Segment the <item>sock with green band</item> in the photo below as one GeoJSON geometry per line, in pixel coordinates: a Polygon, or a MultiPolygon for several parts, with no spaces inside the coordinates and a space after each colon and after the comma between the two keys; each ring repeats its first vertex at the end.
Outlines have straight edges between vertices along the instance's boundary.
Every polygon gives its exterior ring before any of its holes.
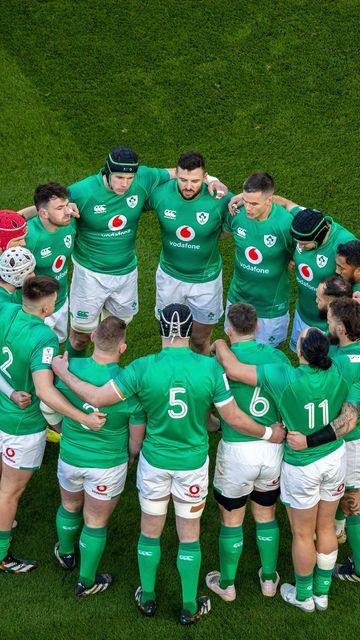
{"type": "Polygon", "coordinates": [[[74,547],[75,541],[81,530],[83,523],[83,515],[82,511],[76,512],[69,512],[60,504],[56,517],[56,523],[59,545],[59,554],[64,555],[74,553],[74,547]]]}
{"type": "Polygon", "coordinates": [[[80,573],[79,580],[87,587],[91,587],[95,581],[96,572],[105,548],[107,536],[107,527],[93,528],[84,525],[80,538],[79,546],[81,559],[80,566],[80,573]]]}
{"type": "Polygon", "coordinates": [[[358,575],[360,575],[360,515],[352,515],[347,517],[347,527],[348,541],[352,550],[353,562],[355,566],[355,570],[358,575]]]}
{"type": "Polygon", "coordinates": [[[314,571],[313,586],[313,591],[314,595],[318,596],[323,595],[328,595],[330,588],[332,579],[332,575],[333,569],[322,569],[316,566],[314,571]]]}
{"type": "Polygon", "coordinates": [[[5,531],[0,531],[0,563],[7,555],[9,550],[11,539],[12,530],[7,530],[5,531]]]}
{"type": "Polygon", "coordinates": [[[272,520],[274,521],[264,523],[260,522],[256,522],[256,539],[261,561],[261,577],[263,581],[268,580],[276,582],[277,576],[276,571],[279,549],[280,532],[277,520],[272,520]]]}
{"type": "Polygon", "coordinates": [[[138,565],[142,590],[141,603],[143,604],[147,601],[154,600],[156,599],[155,586],[157,571],[160,562],[161,554],[160,537],[156,538],[149,538],[141,533],[138,542],[138,565]]]}
{"type": "Polygon", "coordinates": [[[339,505],[336,512],[335,517],[335,525],[337,534],[344,530],[345,528],[345,523],[346,519],[342,509],[340,505],[339,505]]]}
{"type": "Polygon", "coordinates": [[[306,576],[300,576],[295,572],[296,590],[296,599],[300,601],[304,601],[308,598],[313,597],[313,573],[306,576]]]}
{"type": "Polygon", "coordinates": [[[219,539],[220,574],[220,587],[225,590],[229,585],[234,585],[238,565],[243,549],[243,530],[242,526],[230,527],[221,524],[219,539]]]}
{"type": "Polygon", "coordinates": [[[198,581],[201,562],[201,557],[200,542],[196,541],[191,543],[179,543],[177,562],[177,567],[180,575],[182,590],[182,608],[189,611],[191,615],[195,614],[197,610],[197,604],[196,599],[197,595],[198,581]]]}
{"type": "Polygon", "coordinates": [[[65,345],[65,347],[64,351],[67,351],[69,359],[72,358],[82,358],[86,357],[86,354],[87,348],[85,348],[81,350],[74,349],[72,345],[71,344],[70,339],[68,339],[65,345]]]}

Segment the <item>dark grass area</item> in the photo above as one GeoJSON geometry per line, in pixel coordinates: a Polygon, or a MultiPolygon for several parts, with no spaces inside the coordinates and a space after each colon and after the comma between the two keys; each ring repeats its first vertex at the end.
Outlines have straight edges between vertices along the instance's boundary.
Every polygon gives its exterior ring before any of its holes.
{"type": "MultiPolygon", "coordinates": [[[[67,184],[99,170],[110,147],[122,144],[135,147],[144,163],[154,166],[173,166],[181,152],[192,148],[204,153],[210,172],[222,178],[237,193],[245,177],[254,170],[265,169],[275,176],[278,192],[304,204],[320,208],[359,235],[358,208],[359,162],[359,4],[357,0],[311,1],[260,0],[256,3],[235,0],[207,2],[188,0],[114,2],[21,0],[1,4],[0,84],[1,206],[19,208],[30,203],[35,186],[42,181],[57,180],[67,184]]],[[[40,638],[109,640],[143,635],[150,640],[163,637],[231,638],[246,637],[319,638],[355,636],[359,615],[359,591],[355,585],[334,583],[328,613],[307,616],[284,605],[279,596],[270,602],[260,597],[257,575],[258,563],[253,526],[249,518],[245,528],[245,545],[238,578],[238,599],[232,606],[212,597],[212,616],[194,629],[178,629],[175,618],[179,604],[179,582],[176,570],[177,543],[171,514],[162,543],[163,556],[158,580],[159,612],[155,620],[140,619],[133,603],[133,592],[138,584],[135,549],[139,528],[139,512],[132,470],[122,502],[111,522],[108,545],[100,568],[114,573],[114,589],[103,595],[86,601],[75,600],[72,591],[76,575],[67,575],[59,570],[52,556],[58,498],[55,475],[57,448],[49,445],[43,466],[25,493],[18,513],[19,525],[14,542],[15,552],[39,559],[40,568],[30,576],[0,576],[2,614],[0,635],[4,640],[40,638]]],[[[156,323],[153,317],[155,271],[160,250],[158,228],[153,214],[143,215],[138,240],[141,312],[130,327],[125,362],[159,348],[156,323]]],[[[203,517],[201,593],[206,572],[217,567],[218,514],[211,496],[203,517]]],[[[279,570],[283,580],[292,580],[289,526],[281,507],[282,538],[279,570]]],[[[225,292],[232,270],[232,240],[223,241],[225,292]]],[[[217,436],[211,436],[213,462],[217,436]]]]}

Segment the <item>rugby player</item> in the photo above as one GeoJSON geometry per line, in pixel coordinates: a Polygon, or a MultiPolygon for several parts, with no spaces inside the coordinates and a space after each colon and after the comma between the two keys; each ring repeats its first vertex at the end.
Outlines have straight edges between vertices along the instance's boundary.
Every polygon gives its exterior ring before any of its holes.
{"type": "MultiPolygon", "coordinates": [[[[243,550],[243,533],[242,526],[245,514],[247,498],[251,499],[251,510],[256,523],[256,539],[261,561],[261,568],[259,572],[260,584],[263,596],[274,597],[279,580],[279,576],[276,570],[279,546],[279,527],[275,516],[276,502],[280,492],[280,470],[283,454],[282,445],[261,441],[261,439],[239,433],[221,419],[222,437],[218,445],[214,480],[214,496],[220,507],[221,526],[219,542],[220,571],[212,571],[206,577],[206,585],[227,602],[236,599],[236,592],[234,584],[237,568],[243,550]]],[[[256,341],[257,316],[254,307],[245,303],[237,303],[230,306],[228,311],[226,332],[230,339],[232,352],[243,362],[254,364],[291,364],[282,351],[256,341]]],[[[249,415],[265,426],[281,420],[281,416],[271,395],[258,386],[255,389],[243,383],[228,381],[236,403],[249,415]]]]}
{"type": "Polygon", "coordinates": [[[360,301],[360,240],[353,240],[344,244],[340,244],[337,248],[336,261],[336,272],[351,283],[353,287],[354,297],[360,301]]]}
{"type": "Polygon", "coordinates": [[[0,441],[2,457],[2,473],[0,483],[0,570],[7,572],[24,573],[36,567],[36,562],[31,560],[17,560],[10,551],[11,527],[16,513],[18,502],[34,471],[40,467],[46,442],[46,423],[39,409],[40,400],[65,415],[81,422],[90,428],[100,428],[106,420],[103,413],[93,413],[89,415],[72,406],[54,387],[51,366],[53,354],[58,352],[58,340],[53,331],[44,324],[44,318],[53,312],[59,285],[57,281],[47,276],[27,278],[23,285],[23,307],[13,304],[3,305],[1,312],[0,335],[0,366],[2,373],[6,375],[15,389],[23,389],[32,396],[33,402],[23,409],[18,408],[6,395],[0,393],[0,441]]]}
{"type": "MultiPolygon", "coordinates": [[[[81,597],[102,592],[112,585],[112,578],[110,574],[96,573],[106,542],[108,522],[119,500],[125,484],[129,458],[131,463],[139,452],[145,431],[145,415],[135,395],[132,399],[106,408],[107,418],[106,425],[99,431],[88,431],[82,424],[66,417],[62,422],[62,434],[58,466],[58,474],[61,496],[61,505],[58,510],[56,521],[58,537],[54,552],[63,569],[72,570],[75,565],[75,540],[80,535],[80,576],[75,588],[76,596],[81,597]]],[[[101,322],[91,337],[95,349],[91,358],[70,360],[70,370],[81,378],[100,385],[117,376],[121,371],[117,362],[126,349],[125,339],[126,326],[123,320],[111,316],[101,322]]],[[[56,386],[73,405],[87,412],[95,408],[82,401],[69,390],[63,382],[58,381],[56,386]]],[[[52,425],[62,417],[49,410],[48,415],[52,425]]]]}
{"type": "Polygon", "coordinates": [[[26,220],[17,212],[10,210],[0,210],[0,254],[7,249],[16,246],[25,246],[25,240],[28,230],[26,220]]]}
{"type": "Polygon", "coordinates": [[[158,320],[163,309],[171,302],[189,305],[193,318],[193,325],[191,337],[191,348],[198,353],[209,355],[211,331],[223,314],[222,287],[222,259],[217,245],[227,210],[228,198],[216,199],[211,196],[204,181],[207,176],[204,159],[200,154],[191,151],[181,155],[176,168],[176,180],[169,181],[154,189],[147,203],[148,207],[156,211],[160,226],[162,242],[162,250],[156,276],[156,301],[155,312],[158,320]]]}
{"type": "MultiPolygon", "coordinates": [[[[271,394],[278,407],[289,433],[296,431],[307,437],[307,450],[294,450],[285,441],[285,453],[281,473],[281,499],[287,508],[293,535],[293,557],[296,585],[283,584],[280,591],[284,600],[304,611],[312,612],[316,609],[322,611],[327,609],[331,578],[337,556],[337,542],[334,524],[335,511],[344,492],[346,460],[344,441],[336,438],[336,434],[328,423],[335,419],[348,396],[353,382],[359,381],[359,365],[346,357],[332,361],[328,355],[329,344],[325,335],[316,328],[304,329],[299,337],[298,344],[299,368],[295,369],[287,365],[261,365],[256,367],[239,363],[224,341],[216,341],[214,346],[218,360],[224,367],[231,379],[241,380],[253,386],[260,385],[271,394]],[[322,430],[325,424],[333,437],[325,442],[317,432],[322,430]],[[317,535],[316,548],[314,542],[315,530],[317,535]]],[[[357,407],[353,404],[352,427],[357,422],[357,407]]]]}
{"type": "Polygon", "coordinates": [[[257,172],[250,175],[244,183],[242,193],[231,199],[229,206],[230,211],[223,229],[233,235],[235,243],[235,263],[234,272],[227,298],[227,306],[239,301],[247,302],[255,307],[257,313],[259,325],[256,338],[261,343],[277,346],[286,339],[289,323],[290,284],[288,267],[294,251],[295,243],[290,233],[292,217],[285,209],[274,201],[274,182],[272,177],[264,172],[257,172]]]}
{"type": "Polygon", "coordinates": [[[238,408],[231,394],[224,372],[215,359],[194,353],[189,348],[192,320],[190,309],[186,305],[172,304],[164,308],[160,318],[160,329],[163,347],[160,353],[136,360],[121,374],[100,388],[80,380],[67,370],[67,357],[54,359],[54,371],[82,400],[95,402],[96,406],[108,405],[137,394],[147,416],[147,430],[139,460],[137,482],[142,513],[138,555],[141,585],[136,592],[136,600],[140,610],[146,616],[154,616],[156,609],[155,582],[161,553],[160,538],[165,522],[170,494],[173,498],[179,542],[177,563],[182,585],[182,609],[180,613],[180,623],[185,625],[194,623],[211,608],[208,597],[196,598],[201,558],[199,538],[201,515],[204,509],[208,483],[208,437],[206,427],[206,414],[213,402],[224,419],[235,428],[243,432],[280,443],[284,436],[282,426],[265,427],[257,423],[238,408]]]}
{"type": "Polygon", "coordinates": [[[352,298],[352,287],[349,281],[345,280],[341,275],[334,275],[326,278],[319,283],[316,292],[316,302],[318,310],[318,317],[322,320],[326,320],[329,304],[334,300],[341,297],[345,297],[352,298]]]}

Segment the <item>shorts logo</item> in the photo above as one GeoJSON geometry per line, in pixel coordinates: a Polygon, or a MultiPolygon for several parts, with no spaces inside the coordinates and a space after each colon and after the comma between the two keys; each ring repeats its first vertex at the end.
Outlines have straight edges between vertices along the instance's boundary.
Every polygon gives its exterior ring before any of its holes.
{"type": "Polygon", "coordinates": [[[210,312],[209,312],[207,317],[208,317],[209,320],[212,320],[214,317],[214,313],[210,312]]]}
{"type": "Polygon", "coordinates": [[[189,490],[190,494],[194,496],[199,494],[200,492],[200,486],[198,485],[193,485],[189,487],[189,490]]]}
{"type": "Polygon", "coordinates": [[[277,237],[269,234],[270,235],[264,235],[264,245],[270,248],[274,246],[277,240],[277,237]]]}
{"type": "Polygon", "coordinates": [[[43,347],[42,358],[42,363],[47,364],[51,364],[53,358],[54,348],[50,347],[45,347],[44,349],[43,347]]]}
{"type": "Polygon", "coordinates": [[[134,312],[137,308],[137,302],[135,301],[133,301],[131,305],[131,308],[134,312]]]}
{"type": "Polygon", "coordinates": [[[209,219],[209,213],[207,212],[197,212],[196,214],[196,218],[199,224],[204,225],[209,219]]]}
{"type": "Polygon", "coordinates": [[[6,456],[10,458],[13,458],[15,455],[15,451],[11,448],[7,448],[5,452],[6,456]]]}
{"type": "Polygon", "coordinates": [[[52,251],[50,247],[47,247],[42,249],[41,250],[40,254],[42,258],[44,258],[52,255],[52,251]]]}
{"type": "Polygon", "coordinates": [[[316,256],[316,263],[319,268],[324,268],[326,265],[328,261],[328,258],[325,256],[320,254],[316,256]]]}
{"type": "Polygon", "coordinates": [[[138,203],[138,196],[136,195],[132,195],[134,196],[129,196],[126,200],[127,203],[130,208],[135,208],[138,203]]]}
{"type": "Polygon", "coordinates": [[[123,215],[116,215],[111,218],[108,223],[108,228],[112,231],[117,231],[121,229],[126,228],[125,227],[127,223],[127,218],[123,215]]]}
{"type": "Polygon", "coordinates": [[[98,485],[96,488],[96,490],[100,493],[104,493],[109,488],[105,485],[98,485]]]}
{"type": "Polygon", "coordinates": [[[298,267],[299,272],[302,277],[305,281],[312,281],[313,279],[313,272],[311,268],[311,267],[304,263],[300,263],[298,267]]]}
{"type": "Polygon", "coordinates": [[[176,236],[181,240],[189,241],[193,240],[195,236],[195,232],[193,228],[187,225],[179,227],[176,231],[176,236]]]}
{"type": "Polygon", "coordinates": [[[69,233],[68,235],[66,235],[64,239],[64,243],[67,248],[70,248],[72,243],[72,237],[69,233]]]}
{"type": "Polygon", "coordinates": [[[94,206],[94,213],[96,214],[101,213],[105,213],[106,211],[106,205],[100,204],[94,206]]]}
{"type": "Polygon", "coordinates": [[[246,229],[239,227],[238,226],[237,232],[238,236],[243,237],[241,238],[246,238],[247,234],[246,229]]]}
{"type": "Polygon", "coordinates": [[[54,261],[52,267],[53,272],[58,273],[62,270],[66,262],[66,256],[63,255],[59,255],[54,261]]]}
{"type": "Polygon", "coordinates": [[[174,210],[166,209],[165,211],[164,209],[164,214],[165,218],[176,219],[176,211],[174,210]]]}
{"type": "Polygon", "coordinates": [[[343,483],[341,483],[337,489],[336,491],[337,493],[341,493],[344,489],[345,488],[345,484],[343,483]]]}
{"type": "Polygon", "coordinates": [[[262,254],[256,247],[252,246],[251,247],[247,247],[245,251],[245,256],[250,263],[254,264],[258,264],[262,262],[263,258],[262,254]]]}
{"type": "Polygon", "coordinates": [[[83,319],[87,319],[89,315],[89,312],[80,310],[78,310],[76,315],[77,315],[78,318],[83,319]]]}

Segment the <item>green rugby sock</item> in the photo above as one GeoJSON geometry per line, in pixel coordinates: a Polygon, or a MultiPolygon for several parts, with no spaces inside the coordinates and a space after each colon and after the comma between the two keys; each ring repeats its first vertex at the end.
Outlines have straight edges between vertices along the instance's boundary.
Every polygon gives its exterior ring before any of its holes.
{"type": "Polygon", "coordinates": [[[182,608],[189,611],[191,615],[195,614],[197,610],[197,604],[196,599],[197,595],[198,581],[201,562],[201,556],[200,543],[199,540],[191,543],[180,542],[178,547],[177,566],[180,575],[182,590],[182,608]]]}
{"type": "Polygon", "coordinates": [[[345,520],[345,516],[343,511],[340,505],[339,505],[335,514],[335,521],[343,521],[345,520]]]}
{"type": "Polygon", "coordinates": [[[155,586],[157,571],[160,562],[161,554],[160,537],[156,538],[149,538],[141,533],[139,537],[138,546],[138,565],[142,590],[141,603],[143,604],[147,601],[154,600],[156,599],[155,586]]]}
{"type": "Polygon", "coordinates": [[[261,561],[261,576],[262,580],[271,580],[275,583],[277,578],[276,570],[278,557],[280,533],[277,520],[272,520],[274,521],[264,523],[256,522],[256,539],[261,561]]]}
{"type": "Polygon", "coordinates": [[[325,595],[329,593],[330,588],[332,579],[332,575],[333,569],[328,570],[319,568],[317,565],[314,572],[313,588],[313,592],[316,596],[325,595]]]}
{"type": "Polygon", "coordinates": [[[352,550],[353,562],[355,566],[355,570],[358,575],[360,575],[360,516],[358,515],[347,516],[347,529],[348,541],[352,550]]]}
{"type": "Polygon", "coordinates": [[[64,555],[74,553],[74,544],[83,524],[83,515],[82,511],[76,512],[69,512],[60,504],[56,517],[56,523],[59,545],[59,554],[64,555]]]}
{"type": "Polygon", "coordinates": [[[64,351],[67,351],[69,359],[72,358],[82,358],[86,357],[86,354],[87,348],[80,350],[75,349],[71,344],[70,339],[68,339],[65,345],[65,347],[64,351]]]}
{"type": "Polygon", "coordinates": [[[300,601],[304,601],[308,598],[313,596],[313,572],[306,576],[300,576],[295,572],[296,588],[296,599],[300,601]]]}
{"type": "Polygon", "coordinates": [[[225,590],[229,585],[234,585],[237,568],[243,549],[243,530],[242,525],[234,527],[229,527],[221,524],[219,539],[220,575],[220,587],[225,590]]]}
{"type": "Polygon", "coordinates": [[[12,531],[11,530],[7,530],[5,531],[0,531],[0,563],[7,555],[9,550],[11,539],[11,535],[12,531]]]}
{"type": "Polygon", "coordinates": [[[79,580],[87,587],[91,587],[95,581],[96,572],[105,548],[107,536],[107,527],[93,528],[84,525],[80,538],[79,546],[81,559],[80,566],[80,573],[79,580]]]}

